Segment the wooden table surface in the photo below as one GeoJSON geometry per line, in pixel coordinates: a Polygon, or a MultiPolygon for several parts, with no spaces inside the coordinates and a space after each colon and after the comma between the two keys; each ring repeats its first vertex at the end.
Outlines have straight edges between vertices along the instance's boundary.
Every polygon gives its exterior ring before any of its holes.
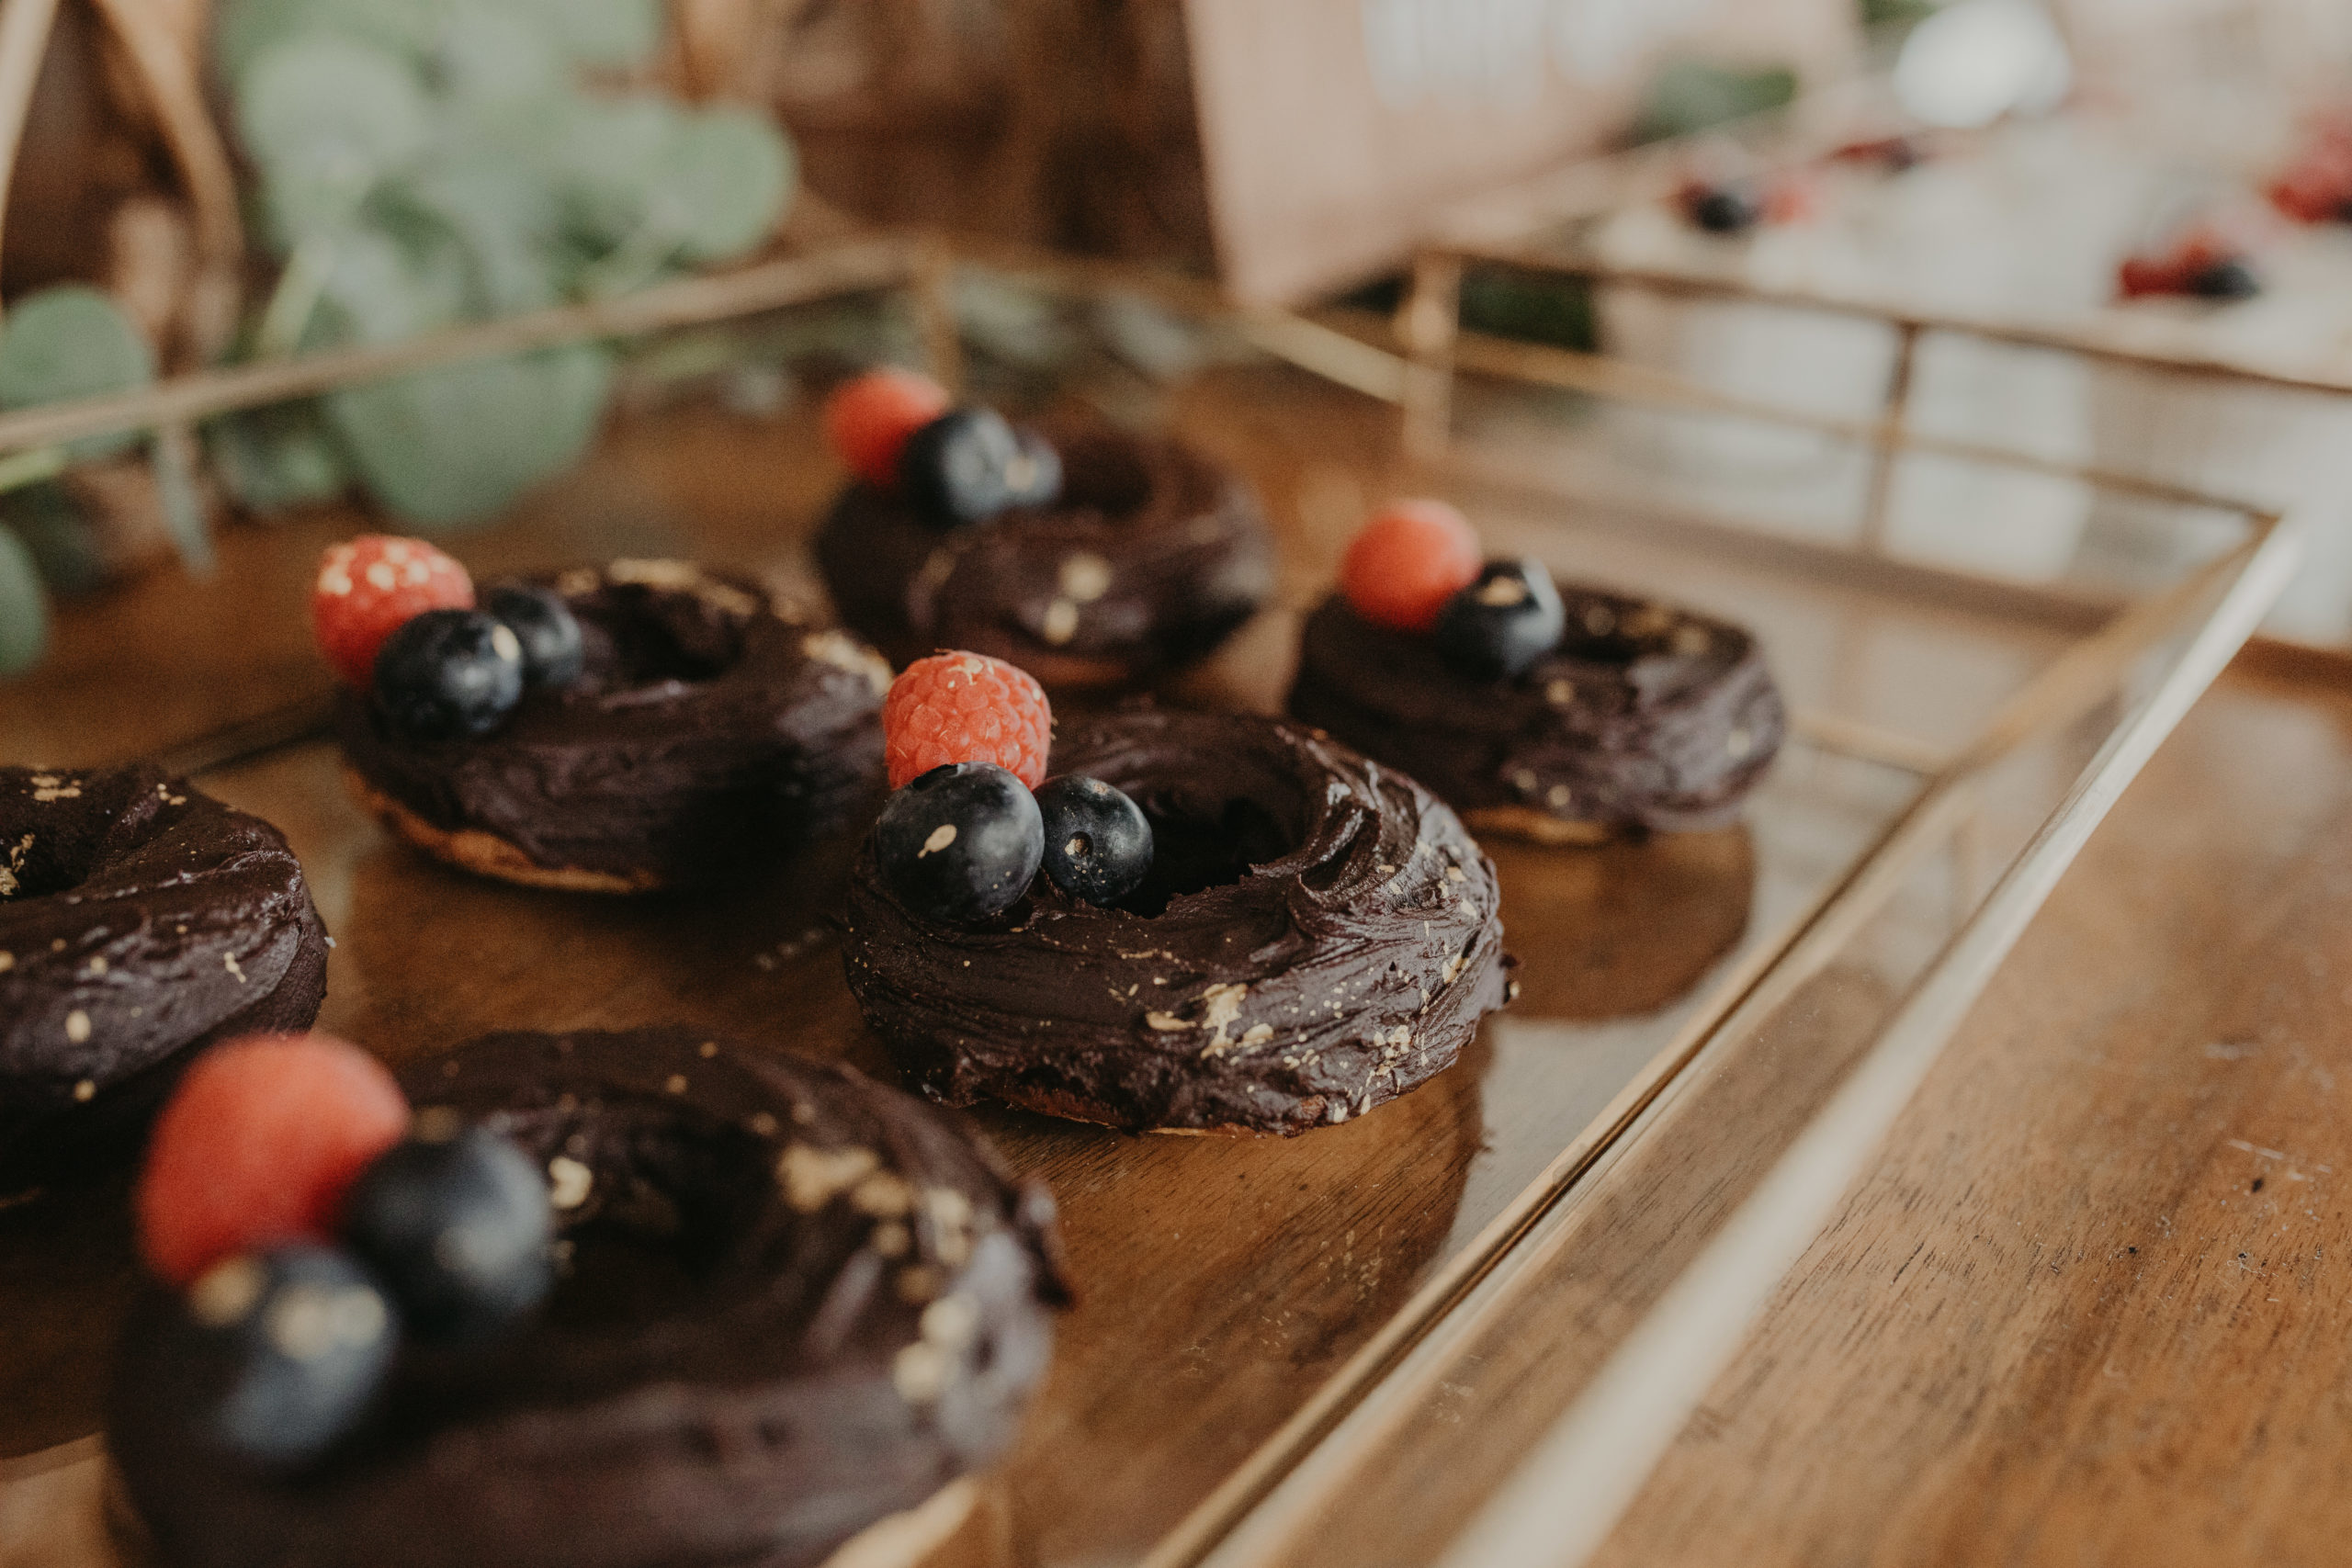
{"type": "MultiPolygon", "coordinates": [[[[2352,694],[2239,671],[2203,700],[2101,829],[1969,1021],[1871,1173],[1779,1293],[1764,1325],[1696,1418],[1604,1554],[1609,1563],[2296,1563],[2343,1560],[2352,1497],[2352,1266],[2339,1235],[2352,1168],[2352,694]]],[[[350,530],[348,518],[315,518],[283,534],[240,528],[226,538],[224,578],[207,586],[164,573],[62,615],[57,658],[33,679],[0,688],[0,761],[104,761],[263,712],[322,687],[300,622],[288,623],[320,540],[350,530]]],[[[1460,1475],[1449,1499],[1358,1495],[1365,1561],[1423,1562],[1491,1476],[1460,1475]]],[[[1360,464],[1371,491],[1392,458],[1371,421],[1353,441],[1317,447],[1325,461],[1360,464]]],[[[1492,1433],[1537,1428],[1549,1411],[1497,1412],[1492,1433]]],[[[813,508],[828,478],[815,473],[775,504],[813,508]]],[[[692,441],[673,454],[675,483],[695,482],[692,441]]],[[[657,518],[640,525],[648,554],[669,548],[657,518]]],[[[569,525],[541,518],[534,554],[569,525]]],[[[469,553],[505,565],[495,536],[469,553]]]]}

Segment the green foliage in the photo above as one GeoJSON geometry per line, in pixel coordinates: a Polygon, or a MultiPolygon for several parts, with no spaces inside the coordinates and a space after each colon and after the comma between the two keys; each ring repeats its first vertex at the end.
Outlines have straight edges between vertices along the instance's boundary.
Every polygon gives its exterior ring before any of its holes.
{"type": "MultiPolygon", "coordinates": [[[[657,94],[593,91],[582,74],[639,65],[658,49],[665,15],[660,0],[229,0],[220,16],[215,66],[234,100],[243,141],[258,172],[266,237],[287,265],[254,341],[263,353],[392,342],[446,326],[635,288],[679,269],[738,257],[759,244],[789,202],[796,175],[790,147],[768,119],[738,108],[687,109],[657,94]]],[[[222,421],[209,436],[224,477],[243,501],[264,509],[311,498],[331,471],[349,470],[389,509],[423,526],[451,526],[487,516],[575,460],[599,419],[612,368],[602,350],[582,349],[485,365],[464,365],[329,396],[309,430],[268,430],[249,420],[222,421]]]]}
{"type": "Polygon", "coordinates": [[[1464,326],[1470,331],[1588,353],[1598,351],[1599,338],[1590,284],[1581,277],[1522,273],[1501,268],[1483,267],[1468,270],[1462,279],[1460,311],[1464,326]]]}
{"type": "Polygon", "coordinates": [[[332,500],[346,489],[351,478],[346,461],[312,401],[277,405],[217,421],[205,429],[206,448],[214,473],[245,508],[265,516],[332,500]]]}
{"type": "Polygon", "coordinates": [[[94,592],[107,582],[107,568],[96,529],[61,485],[45,482],[26,486],[0,497],[0,525],[14,533],[33,558],[40,578],[52,592],[69,597],[94,592]]]}
{"type": "Polygon", "coordinates": [[[579,64],[594,68],[625,69],[643,64],[658,48],[662,35],[663,15],[661,0],[508,0],[510,6],[559,42],[567,54],[579,64]]]}
{"type": "Polygon", "coordinates": [[[1795,72],[1785,67],[1736,68],[1687,59],[1664,65],[1652,80],[1636,118],[1634,139],[1645,142],[1690,133],[1787,105],[1795,96],[1798,85],[1795,72]]]}
{"type": "Polygon", "coordinates": [[[795,173],[788,148],[765,119],[740,107],[718,106],[684,117],[667,137],[646,215],[673,244],[673,256],[690,265],[721,261],[752,248],[772,225],[791,194],[795,173]]]}
{"type": "Polygon", "coordinates": [[[21,672],[39,661],[48,640],[48,611],[34,558],[22,541],[6,526],[0,526],[0,677],[21,672]]]}
{"type": "MultiPolygon", "coordinates": [[[[153,352],[132,323],[106,294],[83,285],[63,285],[40,290],[21,299],[0,325],[0,411],[121,393],[153,381],[155,368],[153,352]]],[[[133,432],[87,438],[68,446],[67,454],[77,461],[114,455],[135,444],[141,437],[133,432]]]]}
{"type": "Polygon", "coordinates": [[[423,84],[410,63],[387,50],[356,40],[310,31],[261,49],[237,81],[237,123],[245,145],[262,170],[264,204],[273,241],[288,250],[312,234],[343,227],[370,192],[424,156],[433,140],[432,110],[423,84]]]}
{"type": "Polygon", "coordinates": [[[474,361],[331,393],[322,400],[325,413],[362,479],[380,502],[406,519],[428,526],[456,526],[481,517],[483,497],[509,498],[578,461],[594,434],[612,378],[611,355],[595,346],[571,346],[521,357],[474,361]]]}
{"type": "Polygon", "coordinates": [[[1937,0],[1859,0],[1859,15],[1863,25],[1871,29],[1908,28],[1932,14],[1937,7],[1937,0]]]}

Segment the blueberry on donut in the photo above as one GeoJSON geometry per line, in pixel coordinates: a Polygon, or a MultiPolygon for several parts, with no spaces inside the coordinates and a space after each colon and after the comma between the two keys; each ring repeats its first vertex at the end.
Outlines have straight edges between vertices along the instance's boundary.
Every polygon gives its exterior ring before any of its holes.
{"type": "Polygon", "coordinates": [[[881,787],[879,704],[889,672],[878,656],[842,632],[803,625],[754,583],[678,561],[626,560],[490,588],[478,607],[463,569],[422,541],[367,538],[330,550],[313,603],[321,646],[345,680],[335,721],[354,793],[401,839],[447,862],[504,881],[570,890],[622,893],[707,886],[770,870],[861,817],[881,787]]]}
{"type": "Polygon", "coordinates": [[[965,1476],[1003,1451],[1050,1357],[1053,1309],[1066,1301],[1049,1197],[1007,1179],[988,1149],[941,1112],[855,1074],[680,1028],[609,1033],[491,1035],[413,1065],[390,1091],[414,1103],[388,1126],[363,1052],[320,1037],[229,1047],[225,1064],[189,1084],[201,1113],[164,1120],[141,1199],[142,1247],[157,1272],[125,1329],[107,1420],[124,1489],[167,1562],[195,1568],[669,1568],[682,1563],[816,1565],[876,1523],[906,1513],[952,1529],[965,1476]],[[198,1193],[180,1175],[211,1151],[261,1146],[278,1153],[273,1182],[242,1164],[198,1193]],[[311,1117],[288,1120],[265,1077],[306,1100],[311,1117]],[[320,1128],[356,1122],[323,1154],[320,1128]]]}
{"type": "Polygon", "coordinates": [[[1481,561],[1476,538],[1456,510],[1434,502],[1400,502],[1373,520],[1350,547],[1340,589],[1308,616],[1288,706],[1292,716],[1411,773],[1461,812],[1473,828],[1554,843],[1595,842],[1631,833],[1709,829],[1729,824],[1770,764],[1786,733],[1786,710],[1755,639],[1740,626],[1669,605],[1577,584],[1559,584],[1534,560],[1481,561]]]}
{"type": "Polygon", "coordinates": [[[1449,1066],[1510,990],[1495,870],[1450,809],[1407,777],[1306,728],[1254,716],[1141,709],[1080,721],[1053,740],[1052,779],[1001,740],[1011,726],[951,688],[978,676],[979,656],[956,652],[910,668],[899,682],[939,685],[938,699],[902,705],[933,750],[955,754],[901,788],[854,867],[842,938],[847,980],[868,1023],[922,1091],[954,1106],[989,1100],[1122,1129],[1288,1135],[1351,1119],[1422,1084],[1449,1066]]]}
{"type": "Polygon", "coordinates": [[[230,1033],[308,1027],[323,999],[328,942],[298,861],[277,829],[149,766],[89,771],[0,768],[0,1195],[106,1166],[144,1122],[191,1052],[230,1033]]]}
{"type": "Polygon", "coordinates": [[[900,662],[951,646],[1015,662],[1054,690],[1112,689],[1144,684],[1204,659],[1260,608],[1273,590],[1272,540],[1257,499],[1234,473],[1174,440],[1069,426],[1017,431],[991,410],[951,407],[944,389],[908,372],[881,370],[858,378],[837,390],[827,410],[828,436],[854,475],[816,538],[817,561],[845,623],[900,662]]]}

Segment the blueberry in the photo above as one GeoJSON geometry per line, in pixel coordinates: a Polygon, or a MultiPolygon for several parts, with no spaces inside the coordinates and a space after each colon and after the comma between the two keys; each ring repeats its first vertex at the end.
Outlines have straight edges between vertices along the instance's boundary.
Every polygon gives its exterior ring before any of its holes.
{"type": "Polygon", "coordinates": [[[1025,893],[1045,854],[1045,833],[1037,801],[1012,773],[990,763],[954,763],[929,770],[892,795],[877,822],[876,848],[882,874],[896,897],[916,912],[943,921],[962,922],[986,919],[1012,906],[1025,893]]]}
{"type": "Polygon", "coordinates": [[[1020,434],[999,414],[986,408],[965,408],[953,410],[916,430],[904,443],[898,464],[901,489],[920,512],[940,526],[949,528],[984,522],[1012,507],[1048,504],[1060,491],[1061,464],[1052,447],[1035,437],[1020,434]]]}
{"type": "Polygon", "coordinates": [[[380,648],[373,666],[376,703],[396,729],[412,739],[432,741],[483,735],[495,728],[520,700],[525,680],[522,645],[514,633],[492,615],[479,611],[437,608],[416,615],[395,631],[380,648]]]}
{"type": "Polygon", "coordinates": [[[2184,283],[2185,291],[2195,297],[2222,300],[2239,300],[2254,297],[2261,291],[2260,278],[2244,259],[2232,257],[2212,262],[2190,274],[2184,283]]]}
{"type": "Polygon", "coordinates": [[[1705,231],[1721,234],[1737,233],[1754,226],[1762,217],[1762,204],[1751,192],[1738,185],[1719,185],[1697,190],[1686,197],[1685,207],[1691,222],[1705,231]]]}
{"type": "Polygon", "coordinates": [[[1548,571],[1533,559],[1487,562],[1476,580],[1454,594],[1442,611],[1433,634],[1442,656],[1460,672],[1480,679],[1511,678],[1522,674],[1558,645],[1565,625],[1564,609],[1548,571]]]}
{"type": "Polygon", "coordinates": [[[399,1306],[408,1329],[420,1339],[469,1343],[489,1338],[541,1303],[550,1287],[549,1248],[552,1210],[543,1172],[513,1142],[481,1126],[460,1124],[443,1111],[420,1114],[412,1135],[368,1165],[345,1198],[344,1227],[347,1246],[373,1269],[399,1306]]]}
{"type": "Polygon", "coordinates": [[[290,1245],[231,1258],[208,1270],[166,1313],[135,1321],[133,1334],[153,1336],[139,1359],[153,1371],[142,1396],[161,1399],[193,1439],[271,1469],[292,1469],[316,1459],[356,1425],[382,1381],[397,1346],[400,1326],[393,1308],[363,1266],[345,1253],[307,1245],[290,1245]]]}
{"type": "Polygon", "coordinates": [[[1046,780],[1035,793],[1045,836],[1044,869],[1055,885],[1069,896],[1098,906],[1109,906],[1133,891],[1149,873],[1153,857],[1153,833],[1148,818],[1131,798],[1113,785],[1091,777],[1067,775],[1046,780]]]}
{"type": "Polygon", "coordinates": [[[563,687],[578,678],[583,664],[583,644],[580,625],[560,595],[547,588],[512,583],[491,589],[481,607],[513,631],[521,648],[526,684],[534,687],[563,687]]]}

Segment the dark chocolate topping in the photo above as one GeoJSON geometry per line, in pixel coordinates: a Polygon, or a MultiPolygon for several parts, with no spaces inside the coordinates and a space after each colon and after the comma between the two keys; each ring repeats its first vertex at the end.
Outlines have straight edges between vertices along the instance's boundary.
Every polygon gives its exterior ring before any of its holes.
{"type": "Polygon", "coordinates": [[[1008,1181],[986,1149],[949,1119],[843,1066],[820,1065],[670,1027],[617,1033],[492,1035],[413,1066],[404,1077],[419,1109],[448,1105],[512,1136],[548,1169],[569,1271],[544,1311],[513,1337],[477,1352],[406,1348],[371,1419],[317,1472],[291,1481],[266,1478],[195,1447],[172,1423],[138,1314],[127,1333],[108,1422],[117,1463],[167,1563],[266,1568],[647,1568],[752,1562],[788,1568],[817,1562],[870,1522],[915,1504],[1005,1447],[1050,1354],[1050,1307],[1065,1300],[1046,1193],[1008,1181]]]}
{"type": "Polygon", "coordinates": [[[1785,736],[1784,706],[1753,637],[1736,626],[1643,601],[1563,583],[1567,632],[1556,650],[1520,677],[1482,682],[1449,667],[1430,637],[1374,626],[1335,594],[1311,614],[1306,626],[1289,711],[1419,778],[1458,810],[1519,807],[1559,819],[1621,829],[1682,830],[1723,826],[1766,770],[1785,736]]]}
{"type": "Polygon", "coordinates": [[[544,867],[651,877],[670,886],[732,881],[790,856],[860,816],[883,782],[879,709],[888,673],[877,658],[838,631],[810,629],[782,616],[755,585],[674,561],[623,561],[552,578],[583,629],[583,673],[563,689],[531,691],[498,730],[481,739],[426,744],[396,734],[361,697],[344,694],[336,726],[346,757],[368,782],[436,828],[490,832],[544,867]]]}
{"type": "Polygon", "coordinates": [[[299,863],[277,829],[147,765],[91,772],[0,768],[0,1192],[43,1180],[107,1130],[136,1123],[153,1104],[191,1046],[247,1029],[307,1027],[324,995],[324,937],[299,863]]]}
{"type": "Polygon", "coordinates": [[[1152,875],[1117,909],[1074,903],[1041,876],[1024,901],[985,927],[949,927],[909,912],[878,879],[869,840],[854,873],[842,945],[848,979],[868,1021],[921,1088],[953,1105],[989,1097],[1123,1127],[1295,1132],[1347,1119],[1410,1089],[1453,1063],[1484,1013],[1502,1004],[1507,985],[1495,871],[1452,812],[1410,780],[1302,728],[1252,716],[1145,711],[1080,722],[1056,739],[1051,771],[1097,777],[1128,793],[1152,820],[1158,848],[1152,875]]]}
{"type": "Polygon", "coordinates": [[[856,482],[841,495],[816,541],[817,558],[844,621],[902,663],[947,647],[1005,658],[1055,686],[1107,686],[1136,683],[1198,660],[1251,616],[1273,590],[1272,547],[1258,502],[1238,477],[1175,441],[1098,432],[1057,434],[1065,476],[1062,496],[1053,506],[1012,511],[984,524],[947,531],[932,525],[898,494],[856,482]]]}

